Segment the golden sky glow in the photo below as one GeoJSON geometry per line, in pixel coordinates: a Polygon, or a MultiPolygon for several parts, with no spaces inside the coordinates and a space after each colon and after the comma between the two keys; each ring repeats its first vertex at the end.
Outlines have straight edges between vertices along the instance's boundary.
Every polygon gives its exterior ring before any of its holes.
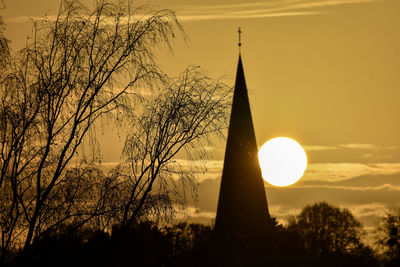
{"type": "MultiPolygon", "coordinates": [[[[310,0],[289,1],[285,0],[260,0],[256,1],[220,0],[185,1],[181,0],[152,0],[156,8],[170,8],[176,11],[189,37],[187,42],[177,37],[173,54],[160,50],[161,64],[172,74],[176,74],[188,65],[199,65],[215,77],[230,75],[229,81],[233,86],[238,54],[236,28],[242,27],[242,58],[251,105],[258,146],[275,136],[287,136],[296,139],[303,145],[309,157],[309,166],[300,182],[289,188],[274,188],[266,186],[270,213],[283,220],[306,205],[322,200],[351,209],[367,227],[373,227],[377,217],[389,207],[400,205],[400,57],[400,0],[334,0],[330,1],[310,0]]],[[[59,3],[54,0],[5,0],[6,8],[2,13],[7,28],[6,35],[12,42],[14,51],[22,47],[31,28],[27,18],[55,14],[59,3]]],[[[210,148],[214,157],[206,174],[200,173],[199,203],[195,219],[201,221],[210,221],[210,215],[215,214],[225,144],[221,142],[210,148]]],[[[106,132],[102,139],[104,160],[110,164],[120,159],[115,133],[106,132]]]]}

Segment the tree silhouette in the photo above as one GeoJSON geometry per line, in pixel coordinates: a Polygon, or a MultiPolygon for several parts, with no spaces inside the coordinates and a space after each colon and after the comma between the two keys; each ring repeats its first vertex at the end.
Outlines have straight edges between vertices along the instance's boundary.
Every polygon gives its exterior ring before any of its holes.
{"type": "Polygon", "coordinates": [[[387,266],[398,266],[400,263],[400,236],[399,232],[400,228],[400,209],[392,209],[385,214],[382,218],[376,232],[376,242],[378,246],[379,251],[383,257],[383,259],[387,266]]]}
{"type": "Polygon", "coordinates": [[[203,164],[206,153],[204,145],[209,143],[211,133],[221,136],[226,124],[229,88],[220,81],[212,81],[199,67],[190,67],[177,78],[170,79],[157,66],[154,54],[155,48],[169,44],[176,32],[184,33],[173,12],[169,10],[153,11],[146,6],[136,7],[128,0],[113,4],[106,0],[97,2],[95,9],[91,11],[78,1],[62,0],[57,18],[47,17],[34,22],[34,34],[25,48],[10,57],[8,42],[4,37],[0,27],[1,68],[7,71],[1,72],[0,133],[0,191],[1,261],[5,260],[8,251],[13,248],[22,248],[27,254],[33,243],[40,242],[42,236],[56,232],[66,224],[70,232],[84,225],[102,231],[110,231],[112,225],[117,223],[128,229],[139,221],[161,216],[170,217],[177,204],[184,205],[188,188],[195,188],[196,182],[190,168],[176,160],[176,155],[180,153],[203,164]],[[131,130],[125,144],[124,153],[126,161],[108,174],[102,172],[96,152],[89,161],[81,147],[86,141],[93,143],[92,135],[95,131],[95,123],[106,116],[116,121],[115,126],[130,126],[131,130]]]}
{"type": "MultiPolygon", "coordinates": [[[[116,115],[135,88],[156,80],[161,81],[163,76],[156,64],[153,53],[156,48],[164,44],[169,44],[175,32],[181,28],[173,12],[166,10],[158,12],[152,12],[144,7],[135,7],[130,0],[120,1],[116,4],[105,1],[98,1],[93,12],[77,1],[62,0],[57,18],[45,18],[35,22],[34,34],[29,43],[9,62],[0,82],[1,92],[0,115],[0,182],[2,214],[0,223],[1,227],[2,259],[6,250],[22,241],[25,251],[31,246],[31,242],[55,224],[48,220],[48,209],[53,193],[63,182],[68,182],[65,173],[75,159],[81,144],[93,128],[94,123],[105,114],[116,115]]],[[[57,219],[63,221],[75,215],[67,212],[57,219]]]]}
{"type": "Polygon", "coordinates": [[[308,254],[316,258],[336,254],[345,254],[350,253],[358,248],[361,244],[361,237],[363,232],[361,223],[346,209],[341,209],[324,202],[306,206],[301,212],[300,214],[290,220],[288,227],[294,229],[299,235],[308,254]]]}

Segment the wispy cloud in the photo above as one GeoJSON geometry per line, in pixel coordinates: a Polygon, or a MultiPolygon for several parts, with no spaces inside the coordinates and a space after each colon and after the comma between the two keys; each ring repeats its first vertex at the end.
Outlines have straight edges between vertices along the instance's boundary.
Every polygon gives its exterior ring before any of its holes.
{"type": "Polygon", "coordinates": [[[208,14],[196,14],[180,15],[178,16],[181,21],[192,21],[211,20],[215,20],[238,19],[244,19],[267,18],[279,17],[290,16],[297,16],[314,15],[323,13],[324,12],[309,11],[307,12],[290,12],[268,13],[263,13],[261,12],[257,14],[235,13],[208,14]]]}
{"type": "Polygon", "coordinates": [[[180,211],[175,215],[174,219],[179,221],[180,220],[198,222],[202,223],[209,224],[215,219],[216,213],[215,211],[203,211],[198,208],[191,206],[189,206],[182,210],[177,209],[180,211]]]}
{"type": "Polygon", "coordinates": [[[32,20],[36,20],[35,18],[37,17],[20,16],[15,16],[17,17],[13,17],[5,18],[4,21],[5,22],[8,24],[11,23],[23,23],[30,22],[32,20]]]}
{"type": "Polygon", "coordinates": [[[331,185],[319,185],[313,186],[315,185],[296,186],[296,188],[317,189],[325,189],[340,190],[361,191],[396,191],[400,192],[400,186],[396,186],[389,184],[383,184],[383,185],[371,187],[370,186],[366,187],[349,186],[331,185]]]}
{"type": "Polygon", "coordinates": [[[283,224],[287,224],[288,223],[288,219],[292,216],[294,216],[300,213],[303,207],[298,207],[293,205],[289,205],[273,204],[269,203],[269,211],[272,216],[277,218],[279,222],[283,224]]]}
{"type": "Polygon", "coordinates": [[[342,144],[338,146],[342,148],[352,149],[365,150],[370,150],[379,149],[381,148],[377,146],[372,144],[342,144]]]}
{"type": "Polygon", "coordinates": [[[177,8],[179,17],[183,21],[217,20],[226,19],[244,19],[265,18],[291,16],[298,16],[322,14],[328,12],[330,7],[353,4],[360,4],[381,1],[386,1],[384,0],[329,0],[325,1],[317,0],[281,0],[277,1],[253,2],[248,3],[234,4],[227,5],[181,6],[177,8]]]}
{"type": "Polygon", "coordinates": [[[318,163],[314,164],[309,165],[303,179],[309,180],[336,181],[344,180],[360,176],[367,175],[388,175],[393,174],[400,173],[400,163],[379,163],[373,164],[351,163],[318,163]]]}
{"type": "Polygon", "coordinates": [[[198,160],[180,159],[176,159],[175,162],[179,163],[180,166],[184,168],[189,168],[193,169],[193,167],[197,167],[199,172],[205,172],[203,171],[212,172],[218,172],[222,170],[223,164],[223,160],[198,160]]]}
{"type": "Polygon", "coordinates": [[[307,151],[320,151],[335,150],[339,149],[338,147],[334,146],[321,146],[316,145],[312,146],[303,146],[303,148],[307,151]]]}
{"type": "Polygon", "coordinates": [[[352,144],[342,144],[331,146],[312,145],[308,146],[303,146],[306,151],[321,151],[334,150],[342,149],[363,150],[394,150],[399,148],[395,146],[379,146],[372,144],[354,143],[352,144]]]}
{"type": "MultiPolygon", "coordinates": [[[[268,1],[251,2],[236,4],[214,5],[184,5],[173,7],[171,8],[177,11],[178,17],[181,21],[193,21],[216,20],[239,19],[247,19],[268,18],[294,16],[302,16],[322,14],[330,12],[330,8],[340,6],[354,4],[363,4],[382,1],[388,1],[386,0],[306,0],[284,0],[268,1]]],[[[6,23],[25,23],[32,20],[35,21],[48,20],[53,21],[57,17],[53,15],[47,16],[24,16],[8,17],[4,18],[6,23]]],[[[147,14],[137,14],[140,19],[146,18],[147,14]]]]}
{"type": "Polygon", "coordinates": [[[373,203],[363,204],[350,204],[346,205],[346,208],[350,209],[353,213],[355,215],[358,217],[373,216],[382,216],[386,212],[388,208],[385,204],[377,202],[371,202],[373,203]]]}

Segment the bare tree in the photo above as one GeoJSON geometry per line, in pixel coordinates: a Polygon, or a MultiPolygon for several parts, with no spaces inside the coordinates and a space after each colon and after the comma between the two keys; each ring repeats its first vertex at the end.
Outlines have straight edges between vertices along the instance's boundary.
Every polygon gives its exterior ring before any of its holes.
{"type": "Polygon", "coordinates": [[[119,205],[116,209],[115,220],[123,226],[128,226],[146,216],[148,218],[152,215],[157,218],[162,215],[166,218],[174,212],[177,204],[185,205],[186,194],[194,188],[197,183],[194,174],[202,167],[207,155],[205,148],[209,144],[211,135],[222,136],[222,130],[226,129],[230,100],[229,95],[230,89],[223,83],[219,81],[215,82],[209,79],[206,74],[197,67],[190,67],[177,78],[170,81],[164,89],[143,103],[143,107],[140,112],[136,111],[130,115],[131,130],[126,140],[124,150],[127,161],[115,169],[112,175],[120,181],[120,195],[118,201],[119,205]],[[181,164],[184,162],[197,162],[196,170],[191,169],[187,164],[181,164]]]}
{"type": "MultiPolygon", "coordinates": [[[[29,44],[8,65],[8,72],[1,76],[0,139],[0,175],[1,229],[2,259],[7,250],[22,239],[24,250],[29,249],[33,239],[66,218],[59,218],[53,222],[50,218],[49,204],[54,194],[64,186],[63,182],[68,176],[67,171],[75,157],[79,148],[95,122],[104,114],[116,114],[126,103],[130,92],[134,92],[137,86],[150,83],[163,77],[155,63],[153,54],[154,49],[164,44],[168,46],[176,31],[182,31],[174,13],[168,10],[152,12],[147,7],[134,7],[131,0],[123,1],[113,4],[105,0],[97,2],[95,9],[91,11],[78,1],[62,0],[57,17],[48,17],[35,21],[35,32],[29,44]]],[[[65,212],[63,216],[72,217],[70,213],[65,212]]]]}

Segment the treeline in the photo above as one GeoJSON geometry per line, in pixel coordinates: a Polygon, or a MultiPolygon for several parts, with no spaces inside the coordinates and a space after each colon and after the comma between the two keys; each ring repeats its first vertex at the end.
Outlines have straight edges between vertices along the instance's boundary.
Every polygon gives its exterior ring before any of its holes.
{"type": "Polygon", "coordinates": [[[110,233],[85,227],[78,229],[65,225],[43,235],[35,241],[27,254],[22,251],[14,251],[8,266],[399,266],[400,258],[399,236],[396,231],[400,225],[400,211],[394,211],[382,219],[382,223],[377,229],[375,250],[364,244],[361,239],[365,233],[359,221],[346,209],[341,209],[323,202],[307,206],[284,227],[273,218],[273,232],[269,240],[262,243],[255,244],[239,238],[235,240],[235,250],[226,245],[231,241],[221,240],[215,234],[211,225],[181,223],[170,226],[160,226],[153,222],[146,221],[126,227],[114,226],[110,233]]]}

